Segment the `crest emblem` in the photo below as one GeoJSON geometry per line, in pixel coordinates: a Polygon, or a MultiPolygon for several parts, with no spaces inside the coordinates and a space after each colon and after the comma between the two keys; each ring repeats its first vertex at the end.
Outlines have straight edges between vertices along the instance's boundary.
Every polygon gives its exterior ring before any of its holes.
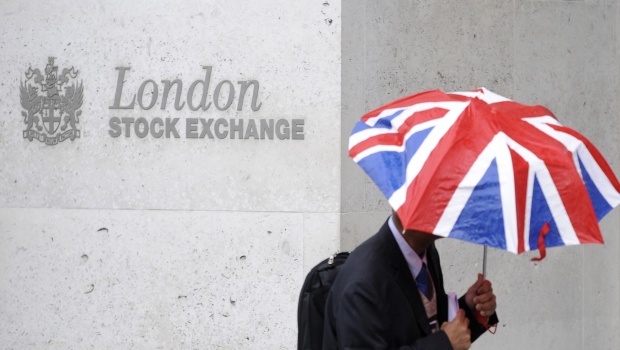
{"type": "Polygon", "coordinates": [[[31,140],[36,139],[48,145],[55,145],[67,139],[73,140],[80,137],[80,130],[77,128],[79,121],[83,96],[83,86],[81,82],[77,82],[76,78],[79,72],[72,67],[63,69],[62,74],[58,75],[58,66],[54,66],[55,57],[49,57],[43,76],[39,69],[29,68],[25,74],[27,79],[20,84],[20,101],[23,109],[22,114],[26,128],[23,132],[23,137],[31,140]]]}

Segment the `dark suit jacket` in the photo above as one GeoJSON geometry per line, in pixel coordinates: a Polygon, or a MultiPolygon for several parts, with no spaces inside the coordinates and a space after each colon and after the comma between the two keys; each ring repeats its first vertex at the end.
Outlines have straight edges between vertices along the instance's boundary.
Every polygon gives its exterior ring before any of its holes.
{"type": "MultiPolygon", "coordinates": [[[[442,331],[431,333],[424,307],[415,281],[392,233],[386,221],[378,233],[363,243],[352,252],[332,286],[326,305],[323,349],[433,349],[453,349],[446,334],[442,331]]],[[[437,295],[438,319],[440,325],[447,320],[448,306],[438,253],[433,244],[427,251],[427,262],[437,295]]],[[[473,314],[466,305],[463,296],[459,301],[461,308],[465,310],[470,322],[471,337],[472,341],[479,337],[486,329],[475,321],[473,314]]],[[[496,323],[495,316],[491,323],[496,323]]]]}

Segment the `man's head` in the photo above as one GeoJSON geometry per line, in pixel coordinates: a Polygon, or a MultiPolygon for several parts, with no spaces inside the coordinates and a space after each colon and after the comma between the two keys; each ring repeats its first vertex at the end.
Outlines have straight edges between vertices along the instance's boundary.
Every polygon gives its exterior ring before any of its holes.
{"type": "Polygon", "coordinates": [[[401,221],[396,212],[393,209],[392,214],[393,221],[396,227],[402,234],[404,239],[409,245],[418,255],[422,256],[426,250],[433,242],[442,237],[425,232],[414,230],[407,230],[403,232],[403,226],[401,221]]]}

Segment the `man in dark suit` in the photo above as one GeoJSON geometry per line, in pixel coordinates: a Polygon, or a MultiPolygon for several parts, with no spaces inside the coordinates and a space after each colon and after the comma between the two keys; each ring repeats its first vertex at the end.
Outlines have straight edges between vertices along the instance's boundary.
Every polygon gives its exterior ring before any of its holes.
{"type": "Polygon", "coordinates": [[[457,350],[468,349],[473,341],[486,331],[488,325],[497,323],[495,298],[489,281],[483,281],[480,274],[477,281],[458,302],[460,309],[452,321],[448,323],[448,298],[445,292],[439,257],[433,242],[439,237],[417,231],[404,231],[395,213],[383,226],[378,233],[363,243],[352,252],[332,286],[326,305],[323,349],[420,349],[457,350]],[[475,319],[474,310],[478,310],[484,325],[475,319]]]}

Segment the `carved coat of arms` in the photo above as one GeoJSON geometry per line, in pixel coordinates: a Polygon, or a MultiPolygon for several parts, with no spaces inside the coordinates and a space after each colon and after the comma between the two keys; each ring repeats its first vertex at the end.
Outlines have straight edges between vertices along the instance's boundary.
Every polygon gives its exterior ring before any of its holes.
{"type": "Polygon", "coordinates": [[[29,68],[25,74],[27,79],[20,84],[20,101],[23,108],[22,115],[27,126],[23,133],[23,137],[31,140],[36,139],[49,145],[55,145],[67,139],[73,140],[80,137],[78,126],[83,96],[83,83],[75,81],[79,72],[72,67],[63,69],[62,74],[58,75],[58,66],[54,65],[54,57],[49,57],[43,76],[39,69],[29,68]]]}

